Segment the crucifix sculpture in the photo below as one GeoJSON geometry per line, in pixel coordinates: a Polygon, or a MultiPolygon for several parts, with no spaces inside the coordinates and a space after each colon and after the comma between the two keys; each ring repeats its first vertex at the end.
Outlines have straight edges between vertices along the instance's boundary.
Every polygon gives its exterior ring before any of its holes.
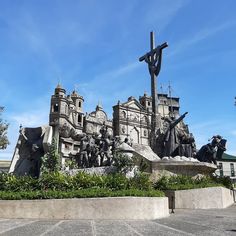
{"type": "Polygon", "coordinates": [[[157,88],[157,84],[156,79],[159,74],[161,68],[162,54],[162,50],[167,47],[169,46],[166,42],[156,47],[155,46],[154,38],[154,34],[152,31],[150,34],[150,48],[151,50],[141,57],[139,59],[140,62],[145,61],[148,65],[149,71],[151,78],[151,86],[152,106],[152,131],[155,137],[155,135],[157,127],[157,123],[158,105],[157,88]]]}

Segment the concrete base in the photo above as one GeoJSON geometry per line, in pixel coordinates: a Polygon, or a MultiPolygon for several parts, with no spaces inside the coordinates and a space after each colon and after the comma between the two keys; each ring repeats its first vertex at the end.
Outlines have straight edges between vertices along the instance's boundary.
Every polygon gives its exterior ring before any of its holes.
{"type": "Polygon", "coordinates": [[[225,208],[233,204],[234,202],[234,195],[233,191],[223,187],[212,187],[208,188],[194,189],[188,190],[168,191],[164,192],[169,199],[169,206],[171,210],[172,208],[176,209],[204,209],[219,208],[217,209],[225,208]]]}
{"type": "Polygon", "coordinates": [[[39,219],[109,219],[116,220],[114,219],[132,220],[149,220],[161,218],[169,216],[168,199],[167,197],[116,197],[112,198],[95,198],[73,199],[63,199],[41,200],[0,200],[0,218],[5,218],[9,219],[16,218],[39,219]]]}
{"type": "Polygon", "coordinates": [[[216,165],[204,162],[200,162],[180,161],[152,161],[151,164],[151,171],[152,173],[151,178],[154,180],[160,179],[159,178],[164,175],[166,176],[177,175],[185,175],[189,176],[194,177],[205,175],[209,175],[209,174],[214,172],[217,168],[217,166],[216,165]]]}

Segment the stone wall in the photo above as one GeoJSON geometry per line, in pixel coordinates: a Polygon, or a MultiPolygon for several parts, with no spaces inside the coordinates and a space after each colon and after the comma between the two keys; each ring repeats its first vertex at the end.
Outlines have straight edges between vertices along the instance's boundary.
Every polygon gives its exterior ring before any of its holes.
{"type": "Polygon", "coordinates": [[[182,208],[191,209],[204,209],[219,208],[217,209],[225,208],[233,204],[234,202],[234,195],[233,191],[223,187],[211,187],[209,188],[193,189],[189,190],[167,191],[166,192],[166,196],[168,196],[169,200],[169,206],[170,208],[179,209],[184,209],[182,208]]]}
{"type": "Polygon", "coordinates": [[[134,219],[145,220],[157,219],[169,216],[168,202],[168,198],[164,197],[115,197],[111,198],[96,198],[74,199],[62,199],[40,200],[0,200],[0,218],[5,218],[9,219],[14,218],[41,219],[119,219],[130,220],[134,219]]]}

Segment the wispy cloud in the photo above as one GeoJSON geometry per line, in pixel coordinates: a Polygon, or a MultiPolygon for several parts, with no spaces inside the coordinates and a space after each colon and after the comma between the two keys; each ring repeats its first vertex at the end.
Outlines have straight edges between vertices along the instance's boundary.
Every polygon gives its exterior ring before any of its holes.
{"type": "Polygon", "coordinates": [[[158,24],[158,30],[161,31],[173,20],[179,11],[180,10],[189,3],[189,0],[174,0],[176,1],[169,0],[166,0],[162,1],[156,1],[149,5],[150,6],[147,12],[145,22],[150,24],[158,24]]]}
{"type": "Polygon", "coordinates": [[[48,123],[48,116],[49,108],[42,111],[28,111],[24,113],[20,114],[13,115],[11,119],[17,123],[18,124],[22,124],[23,126],[30,127],[40,126],[48,123]]]}
{"type": "MultiPolygon", "coordinates": [[[[38,24],[35,20],[32,14],[26,10],[18,11],[15,17],[4,16],[4,14],[0,15],[1,19],[7,24],[8,28],[8,36],[14,48],[14,52],[22,53],[22,58],[26,58],[28,60],[35,60],[43,62],[44,66],[55,76],[51,80],[56,80],[62,74],[61,69],[57,61],[53,52],[52,47],[48,38],[49,36],[48,32],[44,29],[42,29],[42,25],[38,24]]],[[[29,64],[32,62],[28,62],[29,64]]]]}
{"type": "Polygon", "coordinates": [[[107,71],[106,72],[96,76],[95,78],[96,80],[106,78],[106,77],[115,78],[119,77],[131,72],[136,69],[136,68],[140,66],[140,63],[136,61],[136,62],[129,63],[124,65],[122,65],[118,68],[113,70],[107,71]]]}
{"type": "Polygon", "coordinates": [[[236,21],[229,21],[222,24],[210,27],[207,27],[199,31],[195,34],[190,36],[189,38],[186,38],[182,41],[175,45],[169,55],[170,56],[172,56],[187,49],[187,48],[191,47],[196,44],[214,35],[231,27],[236,25],[236,21]]]}

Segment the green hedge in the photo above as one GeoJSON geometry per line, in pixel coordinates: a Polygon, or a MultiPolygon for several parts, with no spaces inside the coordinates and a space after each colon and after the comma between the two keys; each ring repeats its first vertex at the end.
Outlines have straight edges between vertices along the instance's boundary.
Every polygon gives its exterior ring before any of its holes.
{"type": "Polygon", "coordinates": [[[141,173],[137,174],[132,178],[126,178],[123,174],[101,175],[103,176],[95,175],[91,175],[84,172],[80,172],[73,176],[68,175],[57,172],[53,172],[51,173],[45,173],[37,179],[27,176],[18,177],[10,174],[0,174],[0,199],[38,199],[61,198],[99,197],[131,196],[151,196],[153,197],[164,196],[162,190],[179,190],[210,187],[223,186],[230,188],[232,187],[230,179],[226,177],[223,178],[209,177],[196,178],[194,179],[188,176],[179,176],[163,177],[154,184],[150,182],[148,174],[141,173]]]}
{"type": "Polygon", "coordinates": [[[121,174],[101,175],[103,176],[95,175],[91,175],[84,172],[80,172],[73,176],[68,175],[58,172],[54,172],[50,173],[45,173],[38,179],[33,178],[28,176],[16,176],[9,174],[0,174],[0,191],[10,191],[14,192],[25,191],[38,191],[43,190],[66,191],[93,188],[99,188],[115,190],[126,190],[131,189],[148,190],[152,190],[152,184],[149,179],[149,175],[142,173],[137,174],[132,178],[126,178],[125,175],[121,174]]]}
{"type": "Polygon", "coordinates": [[[32,191],[22,192],[24,191],[16,192],[12,192],[0,191],[0,199],[5,200],[19,200],[26,199],[30,200],[39,199],[54,199],[75,198],[88,198],[109,197],[121,197],[126,196],[147,197],[163,197],[165,196],[163,192],[158,190],[150,190],[148,191],[135,189],[123,190],[100,189],[80,189],[82,190],[66,191],[57,191],[53,190],[45,191],[32,191]]]}
{"type": "Polygon", "coordinates": [[[200,188],[213,187],[222,186],[228,188],[232,188],[232,185],[229,177],[216,177],[210,176],[194,178],[193,178],[189,176],[179,175],[177,176],[164,176],[157,181],[154,185],[155,190],[156,189],[163,190],[180,190],[193,189],[200,188]]]}

